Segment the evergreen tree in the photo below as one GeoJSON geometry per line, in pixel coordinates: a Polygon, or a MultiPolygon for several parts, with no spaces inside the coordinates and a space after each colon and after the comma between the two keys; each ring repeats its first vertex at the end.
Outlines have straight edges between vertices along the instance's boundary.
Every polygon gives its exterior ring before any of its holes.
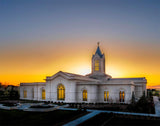
{"type": "Polygon", "coordinates": [[[132,92],[132,96],[131,103],[134,104],[135,104],[135,96],[134,92],[132,92]]]}

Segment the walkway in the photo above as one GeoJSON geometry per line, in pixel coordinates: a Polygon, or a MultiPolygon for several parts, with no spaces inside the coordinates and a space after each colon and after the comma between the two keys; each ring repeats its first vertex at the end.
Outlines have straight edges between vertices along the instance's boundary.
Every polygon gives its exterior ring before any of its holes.
{"type": "MultiPolygon", "coordinates": [[[[119,114],[130,115],[145,116],[156,117],[160,117],[160,102],[158,97],[156,96],[154,96],[153,99],[155,106],[155,114],[138,113],[126,112],[111,111],[103,110],[95,110],[87,109],[88,113],[89,111],[90,113],[81,117],[66,124],[63,126],[75,126],[99,114],[100,113],[112,113],[119,114]]],[[[56,109],[61,110],[68,110],[75,111],[78,109],[76,108],[64,108],[69,106],[68,105],[58,106],[55,105],[53,108],[43,109],[44,108],[37,109],[39,108],[31,108],[29,107],[34,104],[29,103],[25,103],[20,105],[19,105],[15,107],[10,107],[4,106],[0,104],[0,108],[2,109],[6,109],[10,110],[13,109],[17,109],[25,111],[35,111],[44,112],[56,110],[56,109]]]]}
{"type": "MultiPolygon", "coordinates": [[[[87,109],[88,112],[92,112],[84,116],[70,122],[62,126],[76,126],[93,117],[97,115],[98,115],[98,114],[103,112],[104,113],[113,113],[118,114],[129,115],[144,116],[156,117],[160,117],[160,102],[158,102],[157,105],[158,111],[157,109],[158,113],[154,114],[139,113],[125,112],[112,111],[102,110],[95,110],[87,109]]],[[[61,110],[70,110],[74,111],[78,109],[72,108],[58,108],[61,110]]]]}
{"type": "MultiPolygon", "coordinates": [[[[139,113],[125,112],[114,111],[102,110],[95,110],[87,109],[88,112],[92,112],[96,111],[102,113],[100,112],[107,113],[113,113],[118,114],[131,115],[144,116],[149,116],[156,117],[160,117],[160,115],[153,114],[139,113]]],[[[78,109],[72,108],[59,108],[59,110],[73,110],[71,111],[75,110],[74,111],[78,109]]]]}
{"type": "Polygon", "coordinates": [[[157,96],[153,96],[153,100],[155,105],[155,114],[158,116],[160,116],[160,102],[158,97],[157,96]]]}
{"type": "Polygon", "coordinates": [[[99,114],[101,112],[97,111],[94,111],[90,113],[79,118],[68,123],[62,126],[76,126],[85,121],[99,114]]]}
{"type": "MultiPolygon", "coordinates": [[[[56,110],[60,108],[60,106],[59,106],[57,105],[53,105],[53,107],[47,108],[31,108],[29,107],[37,105],[41,105],[44,103],[24,103],[20,104],[16,106],[11,107],[7,106],[3,106],[3,104],[0,104],[0,109],[10,110],[17,109],[18,110],[29,111],[32,112],[30,111],[35,112],[47,112],[56,110]]],[[[61,107],[69,107],[65,105],[63,106],[61,106],[61,107]]]]}

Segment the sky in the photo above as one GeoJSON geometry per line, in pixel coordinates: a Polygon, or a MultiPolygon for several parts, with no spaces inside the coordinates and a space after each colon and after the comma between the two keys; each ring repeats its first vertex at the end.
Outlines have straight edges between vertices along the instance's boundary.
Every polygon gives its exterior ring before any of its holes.
{"type": "Polygon", "coordinates": [[[96,50],[98,40],[100,43],[100,47],[106,58],[106,73],[109,74],[114,78],[123,77],[146,77],[147,81],[147,85],[151,87],[160,85],[160,15],[160,0],[13,0],[0,0],[0,82],[4,84],[11,84],[18,85],[22,82],[43,82],[46,76],[51,76],[60,71],[75,73],[84,75],[91,72],[91,58],[96,50]]]}

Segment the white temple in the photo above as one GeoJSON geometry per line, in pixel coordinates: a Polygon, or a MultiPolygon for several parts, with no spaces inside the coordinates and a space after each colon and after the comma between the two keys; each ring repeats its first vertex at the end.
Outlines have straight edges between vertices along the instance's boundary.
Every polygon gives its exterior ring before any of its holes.
{"type": "Polygon", "coordinates": [[[147,81],[145,77],[141,78],[113,78],[109,75],[105,73],[105,55],[101,53],[101,52],[100,48],[98,43],[97,49],[95,53],[92,57],[92,72],[86,76],[70,73],[59,71],[59,72],[52,76],[47,76],[45,80],[46,80],[46,82],[26,83],[21,83],[20,86],[20,99],[32,100],[43,101],[59,102],[74,103],[130,103],[133,93],[134,93],[136,99],[139,99],[143,94],[143,92],[146,92],[146,85],[147,81]]]}

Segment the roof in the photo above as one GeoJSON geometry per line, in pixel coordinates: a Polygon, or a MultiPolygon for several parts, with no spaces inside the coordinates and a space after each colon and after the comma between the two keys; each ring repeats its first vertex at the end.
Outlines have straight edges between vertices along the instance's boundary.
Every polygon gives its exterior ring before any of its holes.
{"type": "Polygon", "coordinates": [[[102,59],[103,54],[102,54],[100,49],[98,45],[95,55],[96,54],[98,54],[102,59]]]}
{"type": "Polygon", "coordinates": [[[46,80],[52,80],[58,76],[61,76],[67,79],[71,80],[75,80],[88,81],[98,81],[100,80],[90,78],[86,76],[76,74],[65,72],[59,71],[59,72],[52,76],[46,77],[46,80]]]}
{"type": "Polygon", "coordinates": [[[113,78],[111,79],[120,80],[145,80],[145,77],[140,77],[136,78],[113,78]]]}
{"type": "Polygon", "coordinates": [[[95,55],[96,54],[98,54],[102,59],[103,54],[102,54],[99,46],[99,42],[98,45],[95,55]]]}
{"type": "Polygon", "coordinates": [[[132,85],[137,84],[146,83],[146,79],[143,77],[141,78],[112,78],[103,80],[99,80],[99,82],[91,82],[93,83],[85,82],[80,82],[77,84],[91,84],[102,85],[104,84],[107,85],[105,84],[110,85],[132,85]]]}
{"type": "Polygon", "coordinates": [[[147,81],[145,77],[141,77],[137,78],[112,78],[112,80],[116,80],[123,81],[128,80],[136,82],[146,82],[147,81]]]}
{"type": "Polygon", "coordinates": [[[46,83],[44,82],[32,82],[28,83],[20,83],[20,86],[37,86],[38,85],[45,86],[46,83]]]}

